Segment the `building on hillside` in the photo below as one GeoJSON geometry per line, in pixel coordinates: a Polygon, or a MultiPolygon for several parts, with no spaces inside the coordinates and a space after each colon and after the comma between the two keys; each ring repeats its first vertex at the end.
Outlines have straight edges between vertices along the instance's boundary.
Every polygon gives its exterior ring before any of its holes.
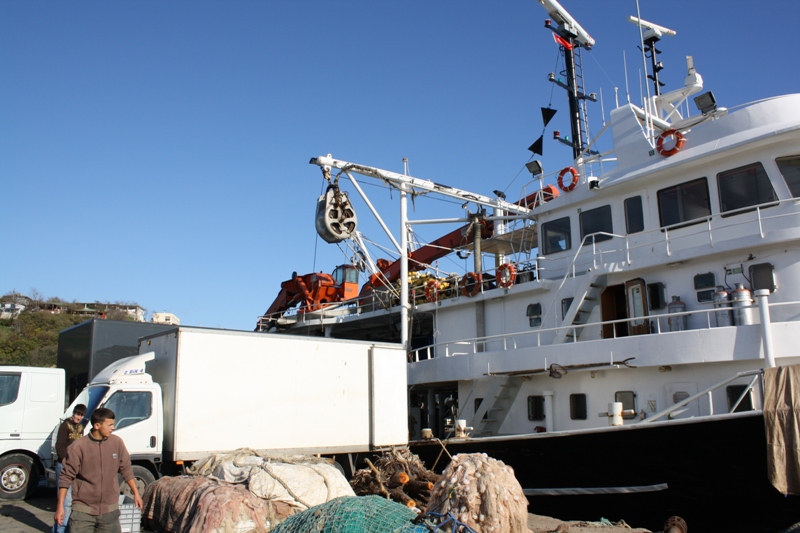
{"type": "Polygon", "coordinates": [[[0,303],[0,319],[14,319],[24,310],[26,306],[21,304],[15,303],[0,303]]]}
{"type": "Polygon", "coordinates": [[[160,313],[155,311],[152,315],[151,322],[158,324],[164,324],[177,326],[180,325],[180,319],[175,315],[171,313],[166,312],[160,313]]]}
{"type": "Polygon", "coordinates": [[[118,312],[136,322],[145,322],[145,309],[136,304],[103,303],[99,302],[69,302],[49,301],[47,302],[37,302],[35,305],[36,309],[50,312],[54,314],[66,314],[81,315],[89,317],[106,318],[111,312],[118,312]]]}

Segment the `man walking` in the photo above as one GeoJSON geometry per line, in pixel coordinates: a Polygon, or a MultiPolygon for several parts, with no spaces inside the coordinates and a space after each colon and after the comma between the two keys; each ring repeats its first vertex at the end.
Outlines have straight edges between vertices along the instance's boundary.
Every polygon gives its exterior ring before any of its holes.
{"type": "MultiPolygon", "coordinates": [[[[61,471],[63,470],[63,461],[66,459],[67,449],[70,444],[82,437],[85,425],[82,422],[86,412],[86,405],[79,404],[74,407],[72,417],[65,419],[59,427],[57,434],[55,449],[56,447],[57,461],[55,466],[56,480],[56,486],[58,486],[61,471]]],[[[72,490],[71,486],[67,492],[64,503],[65,515],[64,513],[63,525],[55,523],[53,527],[53,533],[64,533],[71,513],[72,490]]]]}
{"type": "Polygon", "coordinates": [[[56,524],[65,525],[65,510],[64,505],[68,488],[72,485],[73,491],[72,512],[69,524],[71,533],[121,533],[119,521],[119,487],[116,474],[121,474],[125,482],[130,486],[134,496],[134,504],[141,510],[143,505],[133,474],[130,457],[122,439],[112,434],[114,429],[115,415],[110,409],[98,408],[91,415],[92,429],[87,437],[77,440],[68,449],[58,486],[58,501],[55,517],[56,524]]]}

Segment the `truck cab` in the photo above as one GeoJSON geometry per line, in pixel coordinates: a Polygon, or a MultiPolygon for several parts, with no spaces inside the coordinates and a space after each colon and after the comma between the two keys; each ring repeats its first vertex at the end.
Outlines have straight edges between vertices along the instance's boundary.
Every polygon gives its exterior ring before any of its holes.
{"type": "MultiPolygon", "coordinates": [[[[114,434],[123,439],[130,455],[134,473],[140,493],[144,492],[144,487],[158,478],[162,454],[161,439],[163,432],[162,399],[160,387],[145,370],[145,363],[153,359],[155,354],[149,353],[125,358],[110,365],[95,376],[64,413],[65,417],[70,416],[75,405],[84,403],[87,407],[85,434],[91,430],[91,413],[99,407],[111,409],[116,414],[114,434]]],[[[130,490],[127,485],[121,482],[121,493],[128,494],[130,490]]]]}
{"type": "Polygon", "coordinates": [[[10,366],[0,366],[0,499],[21,499],[31,496],[38,486],[40,477],[51,464],[50,446],[53,432],[58,423],[64,405],[65,379],[63,369],[10,366]]]}

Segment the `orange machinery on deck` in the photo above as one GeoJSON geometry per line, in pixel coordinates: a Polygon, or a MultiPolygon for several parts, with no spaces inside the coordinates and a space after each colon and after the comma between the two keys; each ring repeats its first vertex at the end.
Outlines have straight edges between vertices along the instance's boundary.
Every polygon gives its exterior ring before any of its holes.
{"type": "Polygon", "coordinates": [[[277,318],[289,309],[299,304],[298,313],[316,311],[329,304],[357,297],[358,293],[358,270],[352,265],[339,265],[331,275],[324,273],[313,273],[300,276],[293,271],[292,278],[281,283],[281,289],[277,297],[265,314],[271,318],[277,318]]]}
{"type": "MultiPolygon", "coordinates": [[[[376,264],[380,272],[372,274],[359,295],[358,284],[358,268],[348,264],[337,266],[332,275],[324,273],[313,273],[300,276],[293,271],[292,278],[281,283],[281,290],[265,314],[266,320],[273,320],[278,318],[291,308],[299,304],[298,313],[317,311],[331,304],[370,294],[376,288],[392,284],[398,280],[400,275],[401,263],[399,259],[392,262],[385,259],[379,259],[376,264]]],[[[465,225],[410,253],[408,267],[410,272],[424,270],[433,262],[449,254],[456,248],[471,244],[474,237],[469,225],[465,225]]],[[[517,205],[535,207],[541,201],[547,201],[558,196],[559,192],[553,185],[546,185],[543,190],[518,201],[517,205]]],[[[492,235],[493,227],[492,221],[484,221],[481,233],[483,238],[488,238],[492,235]]],[[[256,329],[261,329],[261,319],[256,329]]]]}

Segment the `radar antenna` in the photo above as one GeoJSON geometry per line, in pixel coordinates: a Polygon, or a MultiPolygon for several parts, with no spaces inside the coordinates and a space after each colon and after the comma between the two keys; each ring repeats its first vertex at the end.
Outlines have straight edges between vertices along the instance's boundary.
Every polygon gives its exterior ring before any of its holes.
{"type": "Polygon", "coordinates": [[[676,31],[667,28],[651,22],[646,21],[638,17],[633,16],[629,16],[628,21],[640,27],[643,50],[646,56],[651,59],[651,67],[652,73],[646,77],[654,82],[655,96],[661,95],[661,88],[665,85],[659,81],[658,74],[664,67],[663,63],[658,60],[657,56],[662,52],[655,47],[655,43],[659,41],[663,35],[672,36],[676,36],[676,31]]]}

